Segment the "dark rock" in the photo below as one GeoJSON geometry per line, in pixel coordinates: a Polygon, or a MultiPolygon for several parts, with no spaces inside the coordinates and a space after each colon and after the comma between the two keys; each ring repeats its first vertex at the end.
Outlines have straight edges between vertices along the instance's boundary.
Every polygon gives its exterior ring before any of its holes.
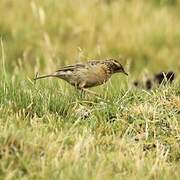
{"type": "Polygon", "coordinates": [[[146,89],[149,90],[151,89],[153,84],[151,80],[149,78],[146,82],[146,89]]]}
{"type": "Polygon", "coordinates": [[[134,81],[133,85],[134,83],[134,87],[135,85],[136,87],[140,84],[139,83],[138,81],[134,81]]]}
{"type": "Polygon", "coordinates": [[[172,71],[168,71],[170,72],[161,72],[157,74],[154,75],[154,81],[159,84],[165,83],[164,84],[167,82],[173,83],[172,82],[175,78],[175,73],[172,71]]]}

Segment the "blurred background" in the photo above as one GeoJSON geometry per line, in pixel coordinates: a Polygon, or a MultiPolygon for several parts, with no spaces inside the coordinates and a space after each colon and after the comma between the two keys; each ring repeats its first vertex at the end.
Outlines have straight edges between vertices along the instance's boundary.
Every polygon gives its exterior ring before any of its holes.
{"type": "Polygon", "coordinates": [[[43,73],[55,70],[64,65],[93,59],[116,58],[124,57],[125,59],[122,63],[129,68],[130,73],[137,74],[145,69],[154,72],[165,70],[170,70],[179,71],[180,67],[180,4],[179,0],[90,0],[31,0],[27,1],[23,0],[0,0],[0,36],[2,40],[0,53],[4,52],[5,58],[6,70],[11,73],[17,74],[21,72],[29,76],[33,76],[36,71],[40,71],[43,73]]]}

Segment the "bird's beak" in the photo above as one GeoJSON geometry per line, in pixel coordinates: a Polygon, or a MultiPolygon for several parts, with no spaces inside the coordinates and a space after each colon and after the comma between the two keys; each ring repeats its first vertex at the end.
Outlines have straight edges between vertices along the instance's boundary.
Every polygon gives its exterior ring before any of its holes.
{"type": "Polygon", "coordinates": [[[124,71],[123,73],[128,76],[128,73],[124,71]]]}

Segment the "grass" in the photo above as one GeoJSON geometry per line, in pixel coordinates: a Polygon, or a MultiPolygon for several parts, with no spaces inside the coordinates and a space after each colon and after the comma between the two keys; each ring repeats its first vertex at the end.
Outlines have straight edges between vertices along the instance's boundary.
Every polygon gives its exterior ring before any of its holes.
{"type": "Polygon", "coordinates": [[[179,19],[179,1],[174,0],[128,1],[105,1],[79,1],[64,0],[60,1],[40,0],[27,2],[20,0],[16,2],[3,0],[0,4],[0,13],[1,17],[0,22],[1,49],[0,56],[1,69],[0,74],[0,179],[180,179],[179,167],[180,159],[180,106],[179,47],[180,37],[179,30],[180,26],[179,19]],[[127,79],[122,75],[114,75],[109,83],[93,89],[101,95],[101,99],[87,94],[83,96],[72,87],[64,82],[56,79],[41,80],[35,83],[31,80],[36,72],[48,73],[63,65],[91,59],[113,57],[117,58],[121,56],[125,57],[123,63],[131,75],[127,79]],[[177,76],[172,85],[155,87],[150,91],[133,88],[132,81],[137,78],[144,78],[148,75],[163,70],[174,70],[177,76]]]}
{"type": "Polygon", "coordinates": [[[171,87],[165,87],[150,92],[146,92],[141,90],[129,89],[129,91],[120,90],[112,94],[108,92],[108,98],[103,101],[92,97],[83,98],[73,92],[66,92],[62,97],[59,84],[47,83],[42,83],[35,86],[30,81],[26,80],[23,82],[19,81],[9,82],[6,84],[1,84],[0,97],[1,102],[0,115],[1,122],[0,129],[1,134],[0,138],[1,178],[25,178],[40,179],[58,178],[67,179],[99,179],[103,178],[107,179],[112,178],[117,179],[121,178],[126,179],[141,179],[145,178],[150,179],[176,179],[180,176],[179,171],[179,111],[180,104],[179,93],[179,89],[175,84],[171,87]]]}

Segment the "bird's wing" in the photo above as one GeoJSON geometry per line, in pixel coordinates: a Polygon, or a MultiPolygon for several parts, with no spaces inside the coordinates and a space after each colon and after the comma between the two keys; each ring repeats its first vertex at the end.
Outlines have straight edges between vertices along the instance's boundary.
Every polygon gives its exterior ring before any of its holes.
{"type": "Polygon", "coordinates": [[[73,65],[69,65],[62,68],[56,71],[56,72],[65,71],[73,71],[80,68],[83,68],[87,65],[83,64],[78,63],[78,64],[73,65]]]}
{"type": "Polygon", "coordinates": [[[66,71],[71,71],[78,70],[84,68],[88,68],[89,66],[93,66],[98,64],[99,63],[103,61],[97,60],[92,60],[90,61],[89,61],[85,63],[78,63],[73,65],[69,65],[61,68],[62,69],[60,69],[55,72],[66,71]]]}
{"type": "Polygon", "coordinates": [[[64,71],[72,71],[87,67],[90,65],[91,66],[92,64],[92,66],[97,64],[101,62],[102,61],[96,60],[92,60],[90,61],[89,61],[85,63],[78,63],[73,65],[69,65],[61,68],[62,69],[60,69],[55,72],[64,71]]]}
{"type": "Polygon", "coordinates": [[[90,60],[92,61],[88,61],[87,64],[91,65],[94,66],[92,65],[96,65],[103,62],[100,60],[90,60]]]}

